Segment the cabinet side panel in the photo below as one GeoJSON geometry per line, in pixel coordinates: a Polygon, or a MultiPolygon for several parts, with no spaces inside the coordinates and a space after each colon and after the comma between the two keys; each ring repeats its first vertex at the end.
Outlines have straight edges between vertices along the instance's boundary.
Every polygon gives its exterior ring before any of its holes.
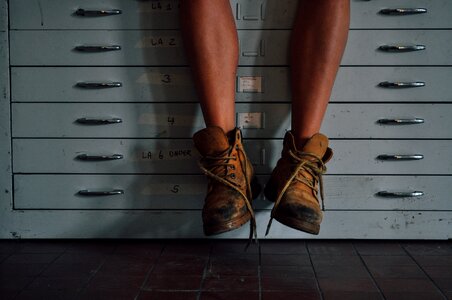
{"type": "MultiPolygon", "coordinates": [[[[8,35],[7,18],[7,1],[0,1],[0,221],[0,233],[10,232],[4,227],[10,224],[9,219],[11,215],[12,199],[12,175],[11,144],[10,111],[9,56],[8,35]]],[[[0,234],[0,238],[7,238],[7,236],[3,236],[0,234]]]]}

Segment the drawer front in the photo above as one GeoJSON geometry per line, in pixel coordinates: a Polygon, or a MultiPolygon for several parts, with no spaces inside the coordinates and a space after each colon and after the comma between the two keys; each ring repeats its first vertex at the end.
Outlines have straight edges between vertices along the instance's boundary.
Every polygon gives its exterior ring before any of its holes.
{"type": "MultiPolygon", "coordinates": [[[[167,174],[188,174],[201,173],[196,162],[199,157],[190,139],[180,139],[174,140],[160,139],[13,139],[13,173],[144,173],[167,174]],[[120,159],[115,159],[104,161],[88,161],[77,159],[79,155],[111,156],[117,154],[124,156],[120,159]]],[[[328,165],[328,174],[448,174],[452,174],[452,164],[449,159],[452,140],[332,140],[331,146],[335,154],[332,160],[328,165]],[[417,160],[383,160],[376,158],[382,155],[424,155],[423,159],[417,160]]],[[[270,174],[282,150],[282,140],[244,140],[246,150],[258,174],[270,174]]]]}
{"type": "MultiPolygon", "coordinates": [[[[198,102],[189,67],[79,67],[75,68],[61,67],[11,67],[11,81],[13,93],[12,101],[23,102],[76,102],[80,101],[87,102],[124,102],[128,101],[135,102],[198,102]],[[94,88],[93,83],[104,84],[102,87],[94,88]]],[[[237,71],[236,96],[236,101],[290,101],[288,81],[288,67],[239,67],[237,71]]]]}
{"type": "Polygon", "coordinates": [[[55,209],[201,209],[204,201],[204,197],[207,189],[207,179],[202,175],[118,175],[18,175],[14,175],[15,190],[15,208],[22,209],[44,208],[55,209]],[[94,194],[102,192],[108,193],[104,195],[94,194]]]}
{"type": "MultiPolygon", "coordinates": [[[[80,67],[76,68],[62,67],[11,67],[12,102],[157,102],[198,102],[189,67],[80,67]],[[95,84],[103,84],[96,88],[95,84]]],[[[452,78],[452,68],[448,67],[347,67],[343,66],[339,70],[331,96],[331,102],[431,102],[452,102],[452,89],[450,85],[452,78]],[[392,83],[424,83],[424,85],[410,88],[400,88],[388,86],[379,86],[385,82],[392,83]]],[[[258,101],[290,102],[289,76],[287,67],[239,67],[237,71],[236,92],[236,102],[258,101]]]]}
{"type": "Polygon", "coordinates": [[[331,99],[332,102],[448,102],[452,101],[452,88],[450,84],[452,80],[452,68],[448,67],[357,67],[348,67],[342,66],[339,70],[332,92],[331,99]],[[411,87],[398,87],[401,83],[406,85],[411,85],[411,87]]]}
{"type": "MultiPolygon", "coordinates": [[[[14,205],[16,209],[147,209],[184,210],[202,209],[207,189],[207,178],[203,175],[91,175],[86,174],[46,175],[14,175],[15,191],[14,205]]],[[[262,193],[259,198],[253,201],[254,208],[267,208],[271,203],[265,200],[262,193]]],[[[259,176],[259,180],[262,185],[267,181],[268,176],[259,176]]]]}
{"type": "MultiPolygon", "coordinates": [[[[101,175],[50,175],[14,175],[15,196],[14,203],[16,209],[201,209],[203,205],[207,187],[207,178],[202,175],[101,175]]],[[[452,210],[452,202],[448,201],[452,188],[452,177],[448,176],[361,176],[325,175],[324,179],[325,197],[324,202],[325,210],[452,210]],[[412,192],[422,192],[423,195],[413,196],[412,192]],[[406,193],[405,197],[400,197],[400,193],[406,193]],[[384,197],[380,196],[381,192],[386,192],[384,197]]],[[[254,201],[254,207],[258,209],[272,209],[273,203],[265,200],[263,193],[254,201]]],[[[259,181],[263,186],[267,181],[269,176],[259,176],[259,181]]]]}
{"type": "MultiPolygon", "coordinates": [[[[179,1],[175,0],[151,1],[137,1],[127,2],[116,0],[102,1],[102,4],[94,4],[90,0],[76,1],[63,1],[53,2],[49,0],[36,2],[32,2],[24,0],[15,0],[10,3],[11,29],[153,29],[171,29],[178,28],[179,1]],[[79,16],[74,13],[79,9],[91,10],[96,9],[120,9],[122,14],[114,14],[110,16],[99,17],[79,16]]],[[[354,29],[375,28],[452,28],[452,22],[448,14],[452,9],[452,3],[447,0],[437,0],[433,1],[423,0],[386,0],[384,1],[351,1],[351,22],[350,27],[354,29]],[[380,14],[380,10],[386,8],[427,8],[427,13],[401,16],[380,14]]],[[[277,29],[291,29],[297,6],[297,0],[278,0],[256,1],[230,0],[238,29],[256,29],[260,28],[277,29]]]]}
{"type": "Polygon", "coordinates": [[[335,176],[324,176],[325,198],[324,202],[326,210],[452,210],[452,201],[450,201],[450,195],[452,192],[452,176],[359,176],[335,176]]]}
{"type": "MultiPolygon", "coordinates": [[[[11,31],[11,65],[15,66],[22,65],[34,66],[39,65],[186,65],[186,60],[182,45],[180,36],[178,31],[139,31],[135,30],[125,31],[91,31],[11,31]],[[75,46],[93,46],[104,45],[121,47],[121,49],[98,53],[90,53],[75,51],[75,46]]],[[[358,30],[351,31],[342,62],[343,65],[452,65],[452,30],[358,30]],[[406,46],[414,44],[424,45],[427,49],[419,51],[398,53],[387,52],[378,50],[380,46],[394,44],[406,46]]],[[[239,30],[240,46],[239,65],[286,65],[290,30],[267,31],[239,30]]]]}
{"type": "MultiPolygon", "coordinates": [[[[97,104],[75,103],[12,103],[13,137],[70,138],[189,138],[197,131],[203,129],[205,125],[199,104],[195,103],[189,104],[182,103],[164,104],[160,103],[148,104],[104,103],[97,104]],[[114,122],[109,124],[86,123],[88,120],[114,122]]],[[[452,104],[346,104],[330,103],[321,129],[329,138],[452,138],[452,117],[452,104]]],[[[286,130],[291,129],[290,121],[291,117],[290,104],[283,103],[275,104],[252,104],[238,103],[236,107],[236,125],[243,129],[244,136],[250,138],[282,138],[286,130]]]]}
{"type": "Polygon", "coordinates": [[[32,2],[25,0],[16,0],[10,2],[10,7],[11,29],[141,29],[174,29],[179,27],[177,15],[179,10],[179,0],[142,1],[104,0],[100,1],[84,0],[77,1],[73,0],[58,1],[44,0],[32,2]],[[109,15],[93,15],[94,12],[76,13],[80,9],[85,11],[106,10],[111,11],[109,15]],[[119,14],[113,10],[120,10],[119,14]]]}
{"type": "Polygon", "coordinates": [[[384,0],[382,1],[351,1],[351,28],[368,29],[377,28],[386,29],[394,28],[427,29],[452,28],[452,19],[449,17],[452,10],[452,2],[448,0],[437,0],[433,1],[425,0],[384,0]],[[406,8],[410,9],[417,8],[424,8],[428,11],[426,13],[406,15],[387,15],[382,12],[383,9],[395,9],[397,8],[406,8]]]}

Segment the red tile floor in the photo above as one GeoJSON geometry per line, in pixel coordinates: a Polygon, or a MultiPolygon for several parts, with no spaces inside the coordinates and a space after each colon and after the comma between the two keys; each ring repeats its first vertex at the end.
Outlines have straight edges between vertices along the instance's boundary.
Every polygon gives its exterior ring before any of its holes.
{"type": "Polygon", "coordinates": [[[404,241],[314,240],[261,240],[259,246],[251,245],[247,252],[243,251],[246,241],[238,240],[29,240],[0,240],[0,299],[137,299],[141,300],[148,299],[226,299],[231,300],[276,299],[398,299],[452,299],[452,241],[404,241]]]}

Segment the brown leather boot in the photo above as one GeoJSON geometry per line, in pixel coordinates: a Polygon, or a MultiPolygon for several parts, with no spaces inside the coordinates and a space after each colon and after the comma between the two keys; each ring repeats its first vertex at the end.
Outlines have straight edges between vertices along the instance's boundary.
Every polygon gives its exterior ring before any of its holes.
{"type": "Polygon", "coordinates": [[[268,200],[275,202],[267,229],[267,235],[273,218],[290,227],[313,234],[318,234],[323,216],[318,197],[318,189],[320,184],[320,193],[323,200],[322,174],[326,171],[325,163],[329,161],[333,154],[332,150],[328,147],[328,139],[325,135],[318,133],[314,135],[309,139],[301,150],[297,150],[294,137],[289,130],[285,135],[281,157],[272,173],[269,181],[265,187],[264,194],[268,200]]]}
{"type": "Polygon", "coordinates": [[[260,191],[260,187],[254,174],[253,167],[245,153],[242,143],[242,138],[240,129],[236,128],[226,135],[222,129],[223,128],[211,126],[199,131],[194,134],[193,138],[195,145],[202,157],[199,162],[199,166],[209,178],[206,197],[202,213],[203,227],[205,235],[214,235],[229,231],[240,227],[251,219],[250,239],[256,235],[256,225],[251,200],[256,198],[260,191]]]}

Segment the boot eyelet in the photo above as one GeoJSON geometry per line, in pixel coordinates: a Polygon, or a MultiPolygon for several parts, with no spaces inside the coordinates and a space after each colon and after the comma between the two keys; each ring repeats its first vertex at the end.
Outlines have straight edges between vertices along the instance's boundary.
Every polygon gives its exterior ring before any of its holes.
{"type": "Polygon", "coordinates": [[[235,148],[237,151],[239,149],[239,145],[236,145],[235,148]]]}
{"type": "Polygon", "coordinates": [[[235,173],[231,173],[230,176],[233,180],[234,179],[236,178],[235,173]]]}
{"type": "Polygon", "coordinates": [[[235,166],[235,165],[231,165],[230,167],[233,171],[234,170],[236,169],[235,166]]]}

